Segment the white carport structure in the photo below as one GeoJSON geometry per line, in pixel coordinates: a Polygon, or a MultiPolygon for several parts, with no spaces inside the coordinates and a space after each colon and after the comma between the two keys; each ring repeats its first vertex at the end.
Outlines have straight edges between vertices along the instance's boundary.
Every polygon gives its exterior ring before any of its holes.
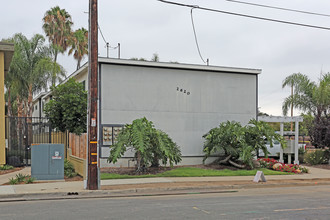
{"type": "MultiPolygon", "coordinates": [[[[260,116],[259,115],[258,120],[268,122],[279,122],[280,124],[280,135],[282,135],[283,137],[284,131],[284,123],[287,122],[295,122],[295,136],[294,149],[294,153],[295,157],[294,164],[299,164],[298,155],[298,147],[299,129],[299,122],[303,122],[303,118],[298,116],[292,117],[271,116],[260,116]]],[[[284,163],[283,156],[283,150],[281,146],[280,153],[280,162],[284,163]]]]}

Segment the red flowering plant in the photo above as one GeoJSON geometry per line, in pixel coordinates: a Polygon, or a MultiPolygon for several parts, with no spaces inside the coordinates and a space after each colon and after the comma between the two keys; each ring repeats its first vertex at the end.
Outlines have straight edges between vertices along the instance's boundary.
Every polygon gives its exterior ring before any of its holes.
{"type": "Polygon", "coordinates": [[[308,169],[297,164],[287,164],[281,163],[274,159],[266,158],[259,158],[258,161],[259,162],[261,167],[263,168],[272,169],[278,171],[292,173],[308,173],[308,169]]]}
{"type": "Polygon", "coordinates": [[[279,163],[277,160],[270,158],[259,158],[258,161],[259,162],[261,167],[263,168],[272,169],[274,164],[279,163]]]}

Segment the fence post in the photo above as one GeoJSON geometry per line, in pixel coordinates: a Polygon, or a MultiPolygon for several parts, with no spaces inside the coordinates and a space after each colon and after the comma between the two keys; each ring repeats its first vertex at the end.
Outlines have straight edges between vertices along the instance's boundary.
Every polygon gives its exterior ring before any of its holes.
{"type": "Polygon", "coordinates": [[[52,137],[52,129],[50,121],[49,124],[49,142],[51,145],[52,141],[52,139],[51,141],[52,137]]]}
{"type": "Polygon", "coordinates": [[[29,144],[28,146],[29,140],[29,135],[28,128],[29,130],[28,123],[28,119],[29,118],[25,117],[25,130],[24,134],[25,142],[25,156],[26,162],[25,160],[25,165],[28,166],[28,156],[29,144]]]}

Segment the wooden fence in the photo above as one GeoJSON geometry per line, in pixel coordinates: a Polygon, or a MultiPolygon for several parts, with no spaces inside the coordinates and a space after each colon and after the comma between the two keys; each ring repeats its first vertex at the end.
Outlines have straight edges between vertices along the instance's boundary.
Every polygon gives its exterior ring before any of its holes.
{"type": "Polygon", "coordinates": [[[85,133],[80,135],[80,136],[73,134],[70,133],[69,136],[69,148],[71,149],[72,155],[73,156],[83,159],[86,159],[86,152],[87,134],[85,133]]]}
{"type": "Polygon", "coordinates": [[[85,178],[86,174],[86,152],[87,134],[85,133],[80,135],[80,136],[73,134],[69,133],[69,144],[67,154],[67,158],[74,166],[75,170],[77,173],[85,178]]]}

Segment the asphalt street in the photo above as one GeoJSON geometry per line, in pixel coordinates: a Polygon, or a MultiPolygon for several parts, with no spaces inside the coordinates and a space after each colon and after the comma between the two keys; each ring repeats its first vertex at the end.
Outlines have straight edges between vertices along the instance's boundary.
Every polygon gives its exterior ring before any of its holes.
{"type": "Polygon", "coordinates": [[[135,219],[234,219],[321,219],[328,220],[330,215],[330,186],[309,186],[307,187],[264,188],[258,189],[243,189],[236,192],[203,194],[193,193],[186,195],[156,196],[148,196],[96,199],[53,200],[46,201],[9,202],[0,203],[0,220],[15,219],[135,219]]]}

